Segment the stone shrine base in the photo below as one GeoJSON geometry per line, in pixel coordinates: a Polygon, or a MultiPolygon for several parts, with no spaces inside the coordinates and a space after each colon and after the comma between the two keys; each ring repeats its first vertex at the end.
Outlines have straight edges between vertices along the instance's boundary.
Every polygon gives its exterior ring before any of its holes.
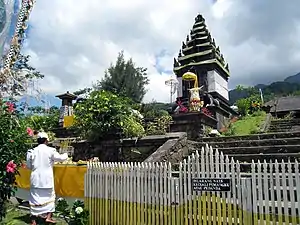
{"type": "Polygon", "coordinates": [[[214,118],[209,116],[201,112],[189,112],[187,113],[181,113],[172,115],[173,121],[173,122],[170,126],[170,132],[186,132],[187,134],[187,138],[190,140],[196,140],[204,135],[204,131],[206,126],[210,127],[214,129],[218,129],[217,128],[218,121],[214,118]]]}

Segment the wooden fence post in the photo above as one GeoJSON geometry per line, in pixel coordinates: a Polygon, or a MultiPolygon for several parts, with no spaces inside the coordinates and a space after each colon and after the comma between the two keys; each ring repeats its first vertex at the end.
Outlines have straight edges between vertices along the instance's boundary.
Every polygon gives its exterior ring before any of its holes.
{"type": "Polygon", "coordinates": [[[251,178],[241,178],[242,199],[241,205],[243,212],[243,219],[242,224],[240,220],[239,222],[240,224],[247,225],[252,225],[252,215],[253,217],[252,210],[252,182],[251,178]]]}

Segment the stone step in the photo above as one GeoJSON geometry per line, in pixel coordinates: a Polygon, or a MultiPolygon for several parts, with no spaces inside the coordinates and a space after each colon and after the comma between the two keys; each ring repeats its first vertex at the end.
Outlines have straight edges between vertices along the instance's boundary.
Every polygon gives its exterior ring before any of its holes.
{"type": "Polygon", "coordinates": [[[300,129],[300,125],[295,126],[297,125],[293,126],[289,126],[283,127],[280,126],[276,127],[273,126],[269,127],[269,132],[273,131],[271,132],[278,131],[276,132],[280,131],[282,132],[285,131],[298,131],[300,129]]]}
{"type": "Polygon", "coordinates": [[[300,159],[300,153],[282,154],[278,153],[280,154],[272,153],[274,154],[230,154],[225,156],[228,156],[230,161],[231,161],[232,157],[235,161],[239,161],[241,163],[248,162],[246,163],[251,163],[253,159],[254,162],[258,162],[258,160],[262,163],[263,163],[265,159],[266,162],[275,162],[276,159],[279,162],[283,161],[288,162],[286,161],[295,162],[297,159],[298,163],[300,159]]]}
{"type": "Polygon", "coordinates": [[[271,123],[278,124],[282,124],[286,123],[293,124],[300,124],[300,119],[288,119],[290,120],[286,119],[288,120],[282,119],[284,120],[272,120],[271,123]]]}
{"type": "Polygon", "coordinates": [[[272,128],[267,131],[271,133],[278,132],[288,132],[292,131],[292,127],[290,128],[272,128]]]}
{"type": "Polygon", "coordinates": [[[272,120],[271,123],[279,123],[277,124],[286,123],[300,123],[300,120],[298,119],[294,119],[296,120],[272,120]]]}
{"type": "Polygon", "coordinates": [[[188,142],[192,145],[197,148],[205,147],[206,143],[214,148],[233,147],[242,147],[261,146],[266,146],[285,145],[300,145],[300,137],[296,137],[294,138],[288,138],[272,139],[252,140],[246,140],[219,142],[188,142]]]}
{"type": "Polygon", "coordinates": [[[280,162],[283,160],[286,162],[287,161],[295,162],[297,159],[299,162],[300,157],[300,153],[274,153],[270,154],[228,154],[228,157],[241,162],[251,162],[253,159],[256,163],[259,159],[262,163],[265,159],[268,162],[272,161],[273,163],[276,159],[279,163],[280,162]]]}
{"type": "Polygon", "coordinates": [[[298,145],[285,145],[265,146],[261,146],[241,147],[234,147],[218,148],[218,150],[219,152],[223,152],[223,154],[264,154],[283,153],[296,153],[300,152],[300,144],[298,145]]]}
{"type": "Polygon", "coordinates": [[[279,132],[291,132],[294,130],[290,129],[285,129],[287,130],[277,130],[275,131],[276,130],[271,130],[267,131],[270,133],[273,133],[277,131],[278,131],[279,132]]]}
{"type": "Polygon", "coordinates": [[[270,127],[282,127],[280,128],[289,127],[297,126],[299,125],[285,124],[270,124],[270,127]]]}
{"type": "Polygon", "coordinates": [[[268,132],[270,133],[281,132],[291,132],[292,131],[292,127],[290,128],[272,128],[268,129],[267,133],[268,132]]]}
{"type": "Polygon", "coordinates": [[[274,129],[268,130],[269,133],[282,132],[291,132],[292,131],[292,127],[291,129],[274,129]]]}
{"type": "Polygon", "coordinates": [[[272,120],[271,123],[276,124],[299,124],[300,122],[300,120],[272,120]]]}
{"type": "Polygon", "coordinates": [[[198,141],[201,142],[219,142],[232,141],[249,140],[253,140],[272,139],[280,139],[285,138],[300,137],[300,132],[298,131],[296,132],[276,132],[260,134],[256,134],[237,136],[232,136],[212,137],[207,137],[199,138],[198,141]]]}
{"type": "Polygon", "coordinates": [[[271,122],[270,125],[271,126],[283,126],[281,127],[290,126],[299,126],[300,124],[298,123],[275,123],[271,122]]]}

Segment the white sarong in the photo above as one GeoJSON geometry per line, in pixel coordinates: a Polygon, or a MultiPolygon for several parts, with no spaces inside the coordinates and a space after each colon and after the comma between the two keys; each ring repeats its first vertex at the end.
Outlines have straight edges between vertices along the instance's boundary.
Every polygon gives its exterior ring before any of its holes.
{"type": "Polygon", "coordinates": [[[31,215],[36,216],[47,213],[51,212],[55,212],[55,192],[53,188],[31,188],[30,190],[30,194],[29,199],[30,209],[31,215]]]}

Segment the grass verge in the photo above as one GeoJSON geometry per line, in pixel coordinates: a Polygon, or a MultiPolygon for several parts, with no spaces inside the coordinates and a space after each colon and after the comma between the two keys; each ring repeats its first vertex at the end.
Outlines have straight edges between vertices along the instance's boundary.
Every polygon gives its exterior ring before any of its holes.
{"type": "Polygon", "coordinates": [[[265,120],[266,118],[266,113],[261,111],[260,111],[250,115],[248,115],[239,119],[235,122],[230,124],[227,131],[224,134],[224,135],[229,136],[233,136],[238,135],[236,136],[243,135],[247,135],[252,134],[259,133],[261,126],[265,120]]]}

